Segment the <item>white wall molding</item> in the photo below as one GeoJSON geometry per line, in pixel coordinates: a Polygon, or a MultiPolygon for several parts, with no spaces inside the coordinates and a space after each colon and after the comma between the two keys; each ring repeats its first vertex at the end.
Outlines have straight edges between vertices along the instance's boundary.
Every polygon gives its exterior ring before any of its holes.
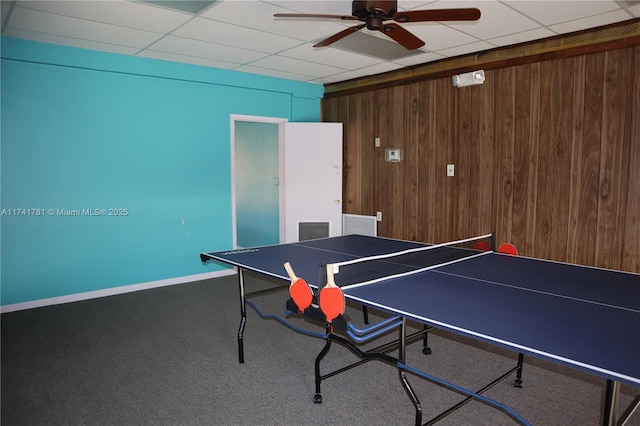
{"type": "Polygon", "coordinates": [[[183,284],[192,282],[232,275],[236,273],[233,269],[199,274],[179,277],[155,281],[115,287],[104,289],[67,295],[30,301],[0,306],[0,313],[5,313],[54,305],[98,298],[138,291],[179,284],[183,284]]]}

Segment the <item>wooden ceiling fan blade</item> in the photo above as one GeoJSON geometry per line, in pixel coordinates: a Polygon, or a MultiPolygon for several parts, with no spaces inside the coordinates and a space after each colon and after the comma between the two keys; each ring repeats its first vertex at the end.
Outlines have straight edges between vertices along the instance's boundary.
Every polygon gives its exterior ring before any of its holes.
{"type": "Polygon", "coordinates": [[[392,23],[384,25],[384,26],[380,31],[387,36],[391,38],[400,44],[404,47],[409,50],[413,50],[421,47],[425,45],[423,41],[410,32],[399,25],[392,23]]]}
{"type": "Polygon", "coordinates": [[[394,15],[392,19],[397,22],[417,22],[440,21],[471,21],[478,20],[481,15],[481,11],[476,8],[457,8],[453,9],[442,9],[422,10],[398,12],[394,15]]]}
{"type": "Polygon", "coordinates": [[[345,37],[365,27],[366,23],[361,25],[358,25],[350,27],[331,36],[321,41],[312,47],[324,47],[328,46],[345,37]]]}
{"type": "Polygon", "coordinates": [[[312,14],[290,13],[277,13],[273,15],[276,18],[283,18],[312,19],[329,19],[352,20],[358,20],[358,18],[354,16],[348,15],[321,14],[312,14]]]}

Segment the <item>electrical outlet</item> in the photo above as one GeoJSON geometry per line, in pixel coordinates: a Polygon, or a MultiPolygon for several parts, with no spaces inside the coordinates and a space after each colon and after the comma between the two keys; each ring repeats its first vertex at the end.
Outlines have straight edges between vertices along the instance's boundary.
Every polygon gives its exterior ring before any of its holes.
{"type": "Polygon", "coordinates": [[[376,214],[376,220],[380,222],[381,220],[382,222],[382,212],[378,211],[376,214]]]}
{"type": "Polygon", "coordinates": [[[447,176],[449,177],[453,177],[455,174],[455,168],[454,164],[448,164],[447,167],[447,176]]]}

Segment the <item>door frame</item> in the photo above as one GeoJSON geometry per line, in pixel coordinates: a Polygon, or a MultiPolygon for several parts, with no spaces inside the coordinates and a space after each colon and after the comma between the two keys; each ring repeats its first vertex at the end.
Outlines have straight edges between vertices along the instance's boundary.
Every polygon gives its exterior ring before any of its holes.
{"type": "Polygon", "coordinates": [[[283,186],[279,184],[284,182],[284,163],[283,159],[285,130],[285,125],[288,121],[288,118],[256,116],[235,114],[230,114],[230,145],[231,175],[231,196],[232,218],[232,233],[233,247],[238,249],[237,242],[236,179],[235,144],[235,125],[236,121],[276,124],[278,125],[278,149],[279,167],[278,165],[279,179],[278,191],[279,195],[279,239],[281,243],[284,241],[285,229],[284,200],[285,201],[283,186]]]}

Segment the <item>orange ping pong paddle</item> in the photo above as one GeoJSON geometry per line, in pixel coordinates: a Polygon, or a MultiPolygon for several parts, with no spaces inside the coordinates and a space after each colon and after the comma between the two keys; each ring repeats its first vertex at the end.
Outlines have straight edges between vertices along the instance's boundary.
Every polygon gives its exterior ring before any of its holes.
{"type": "Polygon", "coordinates": [[[319,297],[319,305],[326,318],[327,322],[331,323],[336,318],[345,312],[345,299],[342,290],[336,285],[334,280],[333,265],[331,264],[327,264],[327,283],[320,292],[319,297]]]}
{"type": "Polygon", "coordinates": [[[289,289],[289,294],[300,310],[302,312],[311,305],[313,296],[311,289],[305,280],[296,276],[289,262],[285,262],[284,267],[290,278],[291,282],[289,289]]]}
{"type": "Polygon", "coordinates": [[[498,251],[500,253],[508,254],[513,255],[518,255],[518,251],[516,247],[513,244],[509,243],[504,243],[499,246],[498,251]]]}
{"type": "Polygon", "coordinates": [[[489,251],[491,250],[491,246],[485,241],[480,241],[476,243],[473,248],[476,250],[483,251],[489,251]]]}

